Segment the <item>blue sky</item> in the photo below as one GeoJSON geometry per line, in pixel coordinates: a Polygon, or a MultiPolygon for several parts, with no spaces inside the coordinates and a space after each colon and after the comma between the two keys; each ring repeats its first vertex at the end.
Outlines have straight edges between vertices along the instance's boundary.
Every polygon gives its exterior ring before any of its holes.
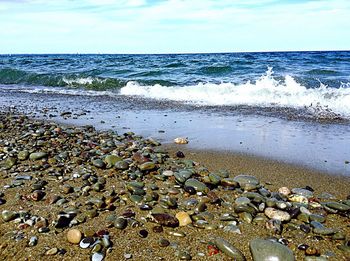
{"type": "Polygon", "coordinates": [[[182,0],[17,0],[0,0],[0,53],[157,53],[222,52],[265,51],[316,50],[350,50],[350,0],[182,0]]]}

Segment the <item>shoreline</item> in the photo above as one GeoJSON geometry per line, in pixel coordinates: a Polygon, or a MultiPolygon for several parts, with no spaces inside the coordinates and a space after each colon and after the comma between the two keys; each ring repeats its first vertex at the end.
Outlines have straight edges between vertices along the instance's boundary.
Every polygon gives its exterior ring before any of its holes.
{"type": "Polygon", "coordinates": [[[147,138],[151,137],[163,143],[170,143],[178,136],[187,137],[190,141],[188,147],[195,150],[200,149],[227,152],[242,153],[294,164],[332,174],[339,174],[350,177],[350,164],[346,164],[350,159],[350,131],[350,124],[334,124],[288,120],[277,118],[236,113],[224,108],[221,112],[208,108],[194,107],[172,103],[130,98],[120,96],[113,98],[106,99],[98,97],[58,95],[15,93],[10,92],[0,96],[0,103],[5,108],[13,108],[15,103],[18,112],[40,119],[78,126],[89,124],[94,126],[98,130],[112,130],[121,133],[132,131],[147,138]]]}

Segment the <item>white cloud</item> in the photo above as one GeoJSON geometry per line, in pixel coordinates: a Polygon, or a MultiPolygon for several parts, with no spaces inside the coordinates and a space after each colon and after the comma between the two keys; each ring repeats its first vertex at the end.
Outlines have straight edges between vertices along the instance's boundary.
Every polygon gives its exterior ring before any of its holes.
{"type": "Polygon", "coordinates": [[[318,1],[289,1],[261,0],[239,0],[235,1],[227,0],[193,0],[189,1],[177,0],[161,1],[151,5],[145,0],[92,0],[76,1],[68,0],[56,1],[28,0],[26,4],[21,4],[13,2],[0,2],[0,10],[7,10],[0,13],[0,25],[4,28],[0,42],[0,52],[24,52],[29,49],[33,52],[46,52],[45,50],[56,52],[125,52],[129,53],[150,52],[196,52],[280,50],[331,49],[350,49],[350,41],[347,30],[350,26],[348,15],[350,11],[350,1],[340,0],[318,1]],[[18,43],[18,36],[22,36],[22,41],[18,43]]]}

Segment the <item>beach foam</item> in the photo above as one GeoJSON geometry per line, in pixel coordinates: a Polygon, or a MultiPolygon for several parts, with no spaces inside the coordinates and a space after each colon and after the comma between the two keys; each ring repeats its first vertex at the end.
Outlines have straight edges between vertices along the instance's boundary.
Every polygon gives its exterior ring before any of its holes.
{"type": "Polygon", "coordinates": [[[166,87],[161,85],[143,86],[135,82],[128,82],[126,86],[120,89],[120,93],[124,95],[142,96],[146,98],[174,100],[202,105],[220,106],[225,105],[237,106],[242,105],[262,107],[282,107],[301,108],[305,107],[316,108],[321,108],[325,110],[330,110],[343,116],[350,116],[350,92],[349,83],[343,84],[338,88],[330,88],[321,83],[318,88],[307,88],[296,81],[292,76],[286,75],[283,81],[274,80],[272,68],[268,68],[267,73],[254,82],[249,81],[243,84],[225,83],[218,84],[210,83],[200,83],[196,85],[188,86],[181,86],[166,87]]]}

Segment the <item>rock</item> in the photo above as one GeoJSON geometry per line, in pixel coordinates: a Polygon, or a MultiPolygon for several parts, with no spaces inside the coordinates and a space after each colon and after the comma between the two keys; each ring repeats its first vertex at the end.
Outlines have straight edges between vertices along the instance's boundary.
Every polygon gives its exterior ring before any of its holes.
{"type": "Polygon", "coordinates": [[[54,247],[56,248],[52,248],[47,251],[46,251],[45,255],[52,256],[57,254],[58,252],[58,248],[54,247]]]}
{"type": "Polygon", "coordinates": [[[348,205],[337,202],[328,202],[324,204],[327,206],[327,207],[341,211],[346,211],[350,210],[350,206],[348,206],[348,205]]]}
{"type": "Polygon", "coordinates": [[[260,182],[259,181],[256,177],[248,175],[239,175],[233,178],[233,180],[239,184],[241,188],[242,188],[245,190],[253,190],[259,187],[260,182]]]}
{"type": "Polygon", "coordinates": [[[117,162],[122,160],[121,158],[115,155],[114,155],[110,154],[112,155],[107,155],[104,159],[105,164],[106,162],[106,168],[112,168],[117,162]]]}
{"type": "Polygon", "coordinates": [[[238,186],[238,182],[235,181],[234,178],[229,178],[229,177],[227,178],[223,178],[221,181],[221,185],[225,187],[236,187],[238,186]]]}
{"type": "Polygon", "coordinates": [[[121,170],[127,170],[129,168],[129,164],[125,161],[121,160],[122,161],[117,161],[114,166],[116,169],[121,170]]]}
{"type": "Polygon", "coordinates": [[[287,247],[279,243],[261,239],[255,239],[250,242],[250,250],[254,261],[265,261],[269,260],[280,261],[294,261],[295,259],[292,251],[287,247]]]}
{"type": "Polygon", "coordinates": [[[5,222],[8,222],[16,218],[17,215],[16,212],[7,210],[3,210],[1,214],[2,218],[5,222]]]}
{"type": "Polygon", "coordinates": [[[278,191],[281,195],[286,196],[290,195],[291,192],[289,188],[287,187],[280,187],[278,191]]]}
{"type": "Polygon", "coordinates": [[[99,168],[103,168],[105,167],[105,163],[100,159],[94,159],[93,161],[92,159],[92,163],[95,167],[99,168]]]}
{"type": "Polygon", "coordinates": [[[158,242],[159,246],[162,247],[166,247],[170,245],[170,243],[167,239],[163,238],[160,238],[158,242]]]}
{"type": "Polygon", "coordinates": [[[146,171],[155,169],[156,167],[156,165],[152,162],[146,162],[144,163],[140,165],[139,164],[139,169],[142,171],[146,171]]]}
{"type": "Polygon", "coordinates": [[[47,153],[45,152],[34,152],[36,153],[31,153],[29,156],[30,160],[39,160],[43,158],[47,157],[47,153]]]}
{"type": "Polygon", "coordinates": [[[313,232],[316,234],[325,235],[331,235],[335,233],[336,231],[334,229],[325,227],[322,223],[315,221],[311,221],[311,223],[310,223],[313,228],[313,232]]]}
{"type": "Polygon", "coordinates": [[[127,221],[126,219],[122,217],[119,217],[115,220],[114,225],[115,227],[121,230],[125,229],[127,226],[127,221]]]}
{"type": "Polygon", "coordinates": [[[174,139],[174,143],[179,144],[188,144],[188,142],[189,142],[187,138],[181,137],[176,138],[174,139]]]}
{"type": "Polygon", "coordinates": [[[242,261],[246,260],[244,256],[241,251],[237,248],[235,247],[227,241],[224,239],[219,237],[214,240],[214,243],[218,249],[219,249],[223,252],[228,256],[232,258],[237,261],[242,261]]]}
{"type": "Polygon", "coordinates": [[[209,188],[203,183],[197,180],[197,179],[192,178],[187,180],[186,179],[185,186],[189,187],[193,187],[198,192],[202,192],[207,193],[209,192],[209,188]]]}
{"type": "Polygon", "coordinates": [[[98,252],[94,252],[91,257],[91,260],[94,261],[101,261],[105,258],[104,257],[103,253],[98,252]]]}
{"type": "Polygon", "coordinates": [[[310,198],[313,197],[313,192],[307,189],[303,188],[294,188],[290,191],[294,194],[300,195],[306,197],[306,198],[310,198]]]}
{"type": "Polygon", "coordinates": [[[29,241],[28,244],[29,247],[32,247],[36,245],[38,241],[38,238],[36,236],[32,236],[29,241]]]}
{"type": "Polygon", "coordinates": [[[41,190],[36,190],[30,194],[29,197],[31,200],[36,201],[40,201],[45,196],[45,192],[41,190]]]}
{"type": "Polygon", "coordinates": [[[304,204],[308,204],[308,198],[304,196],[295,194],[291,195],[288,198],[289,201],[292,202],[296,202],[304,204]]]}
{"type": "Polygon", "coordinates": [[[29,152],[26,150],[22,151],[20,151],[17,155],[17,157],[18,159],[24,161],[22,160],[26,160],[29,156],[29,152]]]}
{"type": "Polygon", "coordinates": [[[287,212],[279,210],[269,207],[267,208],[266,208],[264,212],[266,216],[272,219],[274,219],[279,220],[283,222],[284,221],[289,221],[291,218],[290,214],[287,212]]]}
{"type": "Polygon", "coordinates": [[[16,165],[17,160],[15,159],[17,158],[10,157],[8,158],[4,161],[2,162],[2,166],[7,170],[11,169],[14,165],[16,165]]]}
{"type": "Polygon", "coordinates": [[[179,226],[185,226],[192,223],[191,216],[190,218],[189,214],[183,211],[179,212],[174,216],[179,220],[179,226]]]}
{"type": "Polygon", "coordinates": [[[174,172],[170,170],[166,170],[162,172],[162,175],[167,176],[165,177],[170,177],[174,175],[174,172]]]}
{"type": "Polygon", "coordinates": [[[82,237],[82,233],[77,229],[70,229],[67,233],[67,240],[71,243],[75,244],[79,244],[82,237]]]}
{"type": "Polygon", "coordinates": [[[178,227],[179,225],[179,221],[177,218],[170,214],[164,213],[153,213],[152,215],[156,222],[161,225],[163,226],[174,227],[178,227]]]}
{"type": "Polygon", "coordinates": [[[180,158],[184,158],[185,156],[183,152],[181,151],[177,151],[175,155],[176,157],[180,158]]]}

